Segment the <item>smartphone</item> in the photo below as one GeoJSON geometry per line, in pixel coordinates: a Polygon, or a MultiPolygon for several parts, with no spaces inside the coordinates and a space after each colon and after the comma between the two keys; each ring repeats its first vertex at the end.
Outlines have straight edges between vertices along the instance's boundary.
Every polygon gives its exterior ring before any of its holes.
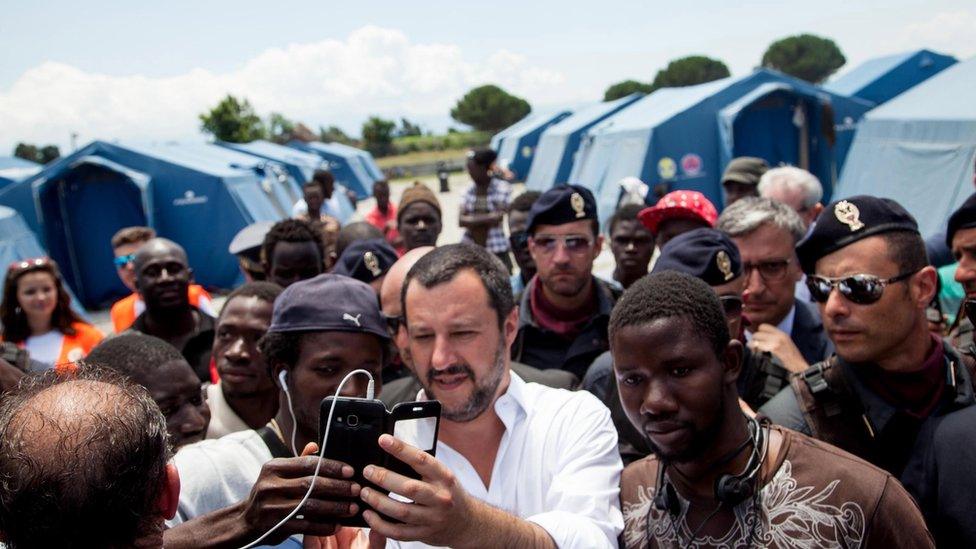
{"type": "MultiPolygon", "coordinates": [[[[335,401],[335,407],[325,446],[324,457],[349,464],[354,470],[352,480],[361,486],[383,491],[383,489],[367,481],[361,472],[368,465],[378,465],[412,478],[419,478],[418,474],[408,465],[392,457],[378,445],[378,438],[385,433],[398,437],[405,442],[429,453],[435,455],[440,413],[440,403],[436,401],[412,402],[397,404],[391,413],[380,400],[329,396],[323,399],[320,408],[320,440],[324,438],[330,410],[335,401]]],[[[344,499],[358,504],[359,511],[356,515],[339,520],[339,525],[369,527],[361,515],[368,506],[357,497],[344,499]]]]}

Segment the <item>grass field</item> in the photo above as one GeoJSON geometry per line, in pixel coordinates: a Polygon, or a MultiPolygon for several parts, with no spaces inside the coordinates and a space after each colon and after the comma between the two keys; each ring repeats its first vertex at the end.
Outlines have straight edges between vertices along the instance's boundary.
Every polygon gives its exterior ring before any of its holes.
{"type": "Polygon", "coordinates": [[[465,157],[467,149],[460,149],[437,151],[423,151],[415,152],[399,155],[377,158],[376,162],[381,169],[387,169],[396,167],[431,164],[441,161],[462,161],[465,157]]]}

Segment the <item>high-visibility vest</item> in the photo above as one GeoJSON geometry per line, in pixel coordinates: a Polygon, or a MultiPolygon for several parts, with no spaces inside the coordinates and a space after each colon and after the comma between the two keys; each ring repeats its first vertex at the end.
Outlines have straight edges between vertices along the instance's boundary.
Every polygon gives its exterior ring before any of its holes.
{"type": "MultiPolygon", "coordinates": [[[[112,306],[110,314],[115,332],[120,333],[131,327],[135,319],[146,308],[139,293],[135,292],[130,295],[118,301],[112,306]]],[[[210,295],[202,286],[194,284],[188,287],[188,296],[191,305],[212,316],[216,316],[212,306],[212,299],[210,295]]]]}
{"type": "MultiPolygon", "coordinates": [[[[64,372],[73,372],[77,369],[74,363],[82,359],[97,345],[104,339],[104,334],[97,328],[84,322],[75,322],[71,325],[75,332],[75,335],[63,334],[59,355],[54,365],[55,369],[64,372]]],[[[26,348],[26,341],[17,343],[17,347],[22,349],[26,348]]]]}

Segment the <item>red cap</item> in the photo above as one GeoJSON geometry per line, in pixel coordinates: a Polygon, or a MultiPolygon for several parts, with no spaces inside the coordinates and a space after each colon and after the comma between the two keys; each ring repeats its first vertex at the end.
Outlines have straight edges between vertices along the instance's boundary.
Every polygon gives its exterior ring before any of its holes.
{"type": "Polygon", "coordinates": [[[646,208],[639,213],[638,217],[645,227],[653,233],[657,235],[659,223],[671,219],[684,219],[699,220],[707,223],[709,227],[714,227],[718,217],[718,213],[715,207],[701,192],[680,190],[671,192],[662,197],[655,206],[646,208]]]}

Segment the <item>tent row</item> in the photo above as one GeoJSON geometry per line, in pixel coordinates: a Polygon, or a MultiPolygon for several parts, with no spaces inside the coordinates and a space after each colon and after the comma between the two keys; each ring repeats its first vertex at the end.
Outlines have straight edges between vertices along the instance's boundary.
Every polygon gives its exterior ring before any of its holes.
{"type": "Polygon", "coordinates": [[[598,198],[600,219],[607,219],[615,207],[620,191],[616,183],[626,176],[638,177],[652,188],[662,183],[668,190],[685,189],[700,191],[720,207],[724,201],[719,178],[730,160],[738,156],[759,156],[773,165],[788,164],[807,168],[822,180],[828,198],[837,185],[859,121],[871,109],[951,67],[956,59],[925,50],[867,62],[826,87],[818,86],[772,70],[760,69],[746,76],[727,78],[695,86],[659,89],[647,96],[636,95],[581,109],[554,121],[553,114],[530,115],[494,137],[491,144],[529,189],[544,190],[554,185],[570,183],[588,186],[598,198]]]}
{"type": "Polygon", "coordinates": [[[12,209],[42,249],[10,245],[5,248],[13,259],[41,255],[42,250],[60,264],[66,281],[86,308],[102,308],[128,293],[114,271],[110,241],[113,234],[123,226],[142,225],[153,227],[159,235],[176,241],[186,248],[196,281],[210,288],[229,288],[241,282],[236,260],[226,252],[230,241],[241,228],[258,221],[274,221],[290,217],[293,205],[302,198],[301,187],[320,166],[334,169],[338,185],[330,204],[332,211],[340,212],[348,219],[356,209],[344,192],[346,186],[361,197],[371,193],[373,182],[382,176],[371,157],[329,144],[307,150],[267,142],[202,144],[141,145],[96,141],[28,176],[0,187],[0,205],[12,209]]]}

